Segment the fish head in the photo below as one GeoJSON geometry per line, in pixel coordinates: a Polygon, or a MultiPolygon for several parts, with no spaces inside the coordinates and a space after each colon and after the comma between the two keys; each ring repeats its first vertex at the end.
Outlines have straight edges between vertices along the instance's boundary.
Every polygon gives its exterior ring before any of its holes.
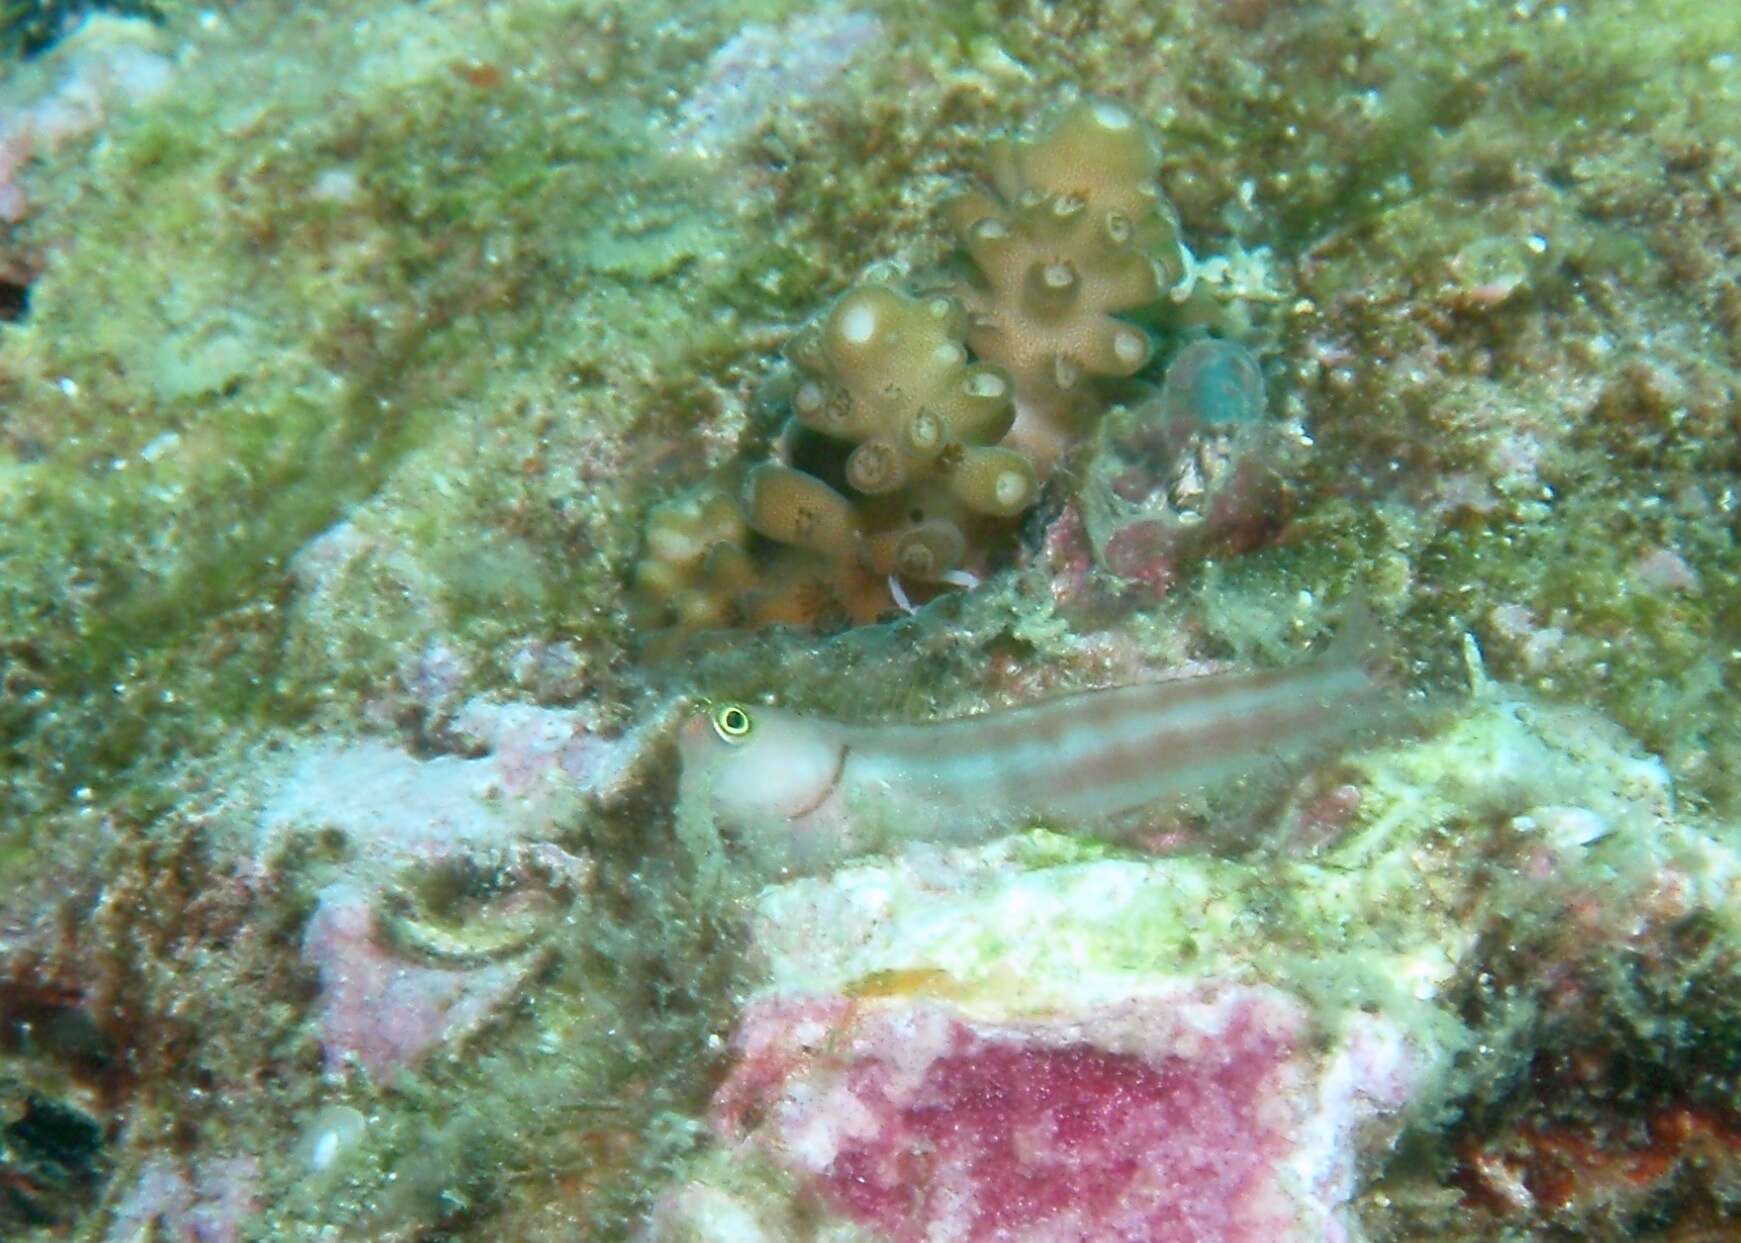
{"type": "Polygon", "coordinates": [[[845,745],[831,725],[775,708],[731,702],[706,705],[683,722],[678,735],[683,788],[703,791],[717,817],[734,824],[750,825],[801,818],[825,802],[840,780],[845,745]]]}

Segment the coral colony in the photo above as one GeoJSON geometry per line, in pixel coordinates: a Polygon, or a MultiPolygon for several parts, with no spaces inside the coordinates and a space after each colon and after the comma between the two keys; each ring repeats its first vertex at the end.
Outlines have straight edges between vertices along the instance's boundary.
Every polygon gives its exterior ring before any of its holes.
{"type": "MultiPolygon", "coordinates": [[[[635,581],[657,620],[682,627],[868,621],[948,586],[971,586],[1014,546],[1016,525],[1066,455],[1083,444],[1108,406],[1113,383],[1143,370],[1155,349],[1150,333],[1120,315],[1157,304],[1181,288],[1187,262],[1171,207],[1155,183],[1161,158],[1154,134],[1130,109],[1108,99],[1084,99],[1066,108],[1037,135],[998,140],[987,153],[989,184],[964,190],[941,208],[959,243],[964,271],[911,292],[884,282],[850,288],[788,343],[780,390],[789,414],[776,456],[673,499],[652,512],[635,581]]],[[[1237,342],[1213,339],[1181,354],[1183,372],[1142,415],[1179,443],[1195,426],[1250,422],[1263,418],[1263,380],[1254,358],[1237,342]]],[[[1229,469],[1269,475],[1243,452],[1229,469]]],[[[1208,525],[1207,547],[1231,522],[1223,513],[1208,525]]]]}

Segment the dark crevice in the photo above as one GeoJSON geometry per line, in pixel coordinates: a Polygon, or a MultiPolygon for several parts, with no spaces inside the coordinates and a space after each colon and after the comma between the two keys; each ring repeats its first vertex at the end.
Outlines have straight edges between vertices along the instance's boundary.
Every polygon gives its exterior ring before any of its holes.
{"type": "Polygon", "coordinates": [[[9,1230],[37,1227],[63,1227],[71,1225],[95,1204],[109,1171],[103,1127],[76,1108],[31,1094],[25,1097],[20,1115],[0,1131],[0,1237],[10,1237],[9,1230]]]}
{"type": "Polygon", "coordinates": [[[0,0],[0,57],[29,59],[46,53],[77,27],[87,15],[99,12],[124,17],[140,17],[159,22],[162,16],[156,6],[146,0],[108,0],[104,3],[94,3],[90,0],[0,0]]]}
{"type": "Polygon", "coordinates": [[[29,313],[29,285],[8,280],[0,279],[0,323],[12,323],[20,321],[29,313]]]}

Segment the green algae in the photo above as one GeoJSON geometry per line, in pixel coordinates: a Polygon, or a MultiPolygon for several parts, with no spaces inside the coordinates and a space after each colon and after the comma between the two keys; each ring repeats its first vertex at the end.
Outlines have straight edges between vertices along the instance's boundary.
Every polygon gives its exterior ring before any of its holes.
{"type": "MultiPolygon", "coordinates": [[[[599,587],[577,572],[571,549],[604,497],[551,516],[580,454],[564,450],[634,420],[636,405],[608,393],[646,387],[646,378],[705,374],[723,336],[691,313],[700,289],[736,289],[762,253],[725,246],[735,222],[698,211],[687,170],[642,150],[642,111],[619,100],[595,109],[559,98],[581,80],[602,101],[613,44],[586,11],[552,5],[460,36],[437,18],[379,17],[405,38],[393,58],[351,46],[341,21],[296,23],[307,44],[282,64],[251,48],[276,19],[251,14],[180,81],[173,101],[114,123],[92,163],[29,228],[40,237],[76,236],[33,282],[30,320],[6,331],[7,464],[0,633],[17,637],[0,726],[9,740],[17,809],[48,805],[73,782],[90,785],[150,742],[161,752],[197,742],[207,722],[260,713],[293,719],[311,681],[382,674],[380,665],[279,668],[272,651],[286,636],[272,610],[291,553],[394,480],[394,525],[431,554],[427,574],[451,616],[537,632],[594,628],[586,601],[599,587]],[[633,223],[644,198],[690,222],[688,247],[674,258],[670,239],[622,240],[604,267],[588,248],[600,232],[633,223]],[[510,72],[545,42],[592,48],[590,64],[542,63],[538,75],[510,72]],[[137,702],[178,696],[149,731],[131,727],[142,709],[114,706],[115,687],[137,702]],[[238,100],[230,82],[264,72],[259,95],[238,100]],[[222,631],[266,624],[260,645],[231,641],[222,631]],[[329,83],[345,106],[311,110],[319,82],[329,83]],[[58,755],[70,777],[44,783],[46,754],[58,755]]],[[[385,648],[405,642],[401,628],[377,637],[385,648]]]]}

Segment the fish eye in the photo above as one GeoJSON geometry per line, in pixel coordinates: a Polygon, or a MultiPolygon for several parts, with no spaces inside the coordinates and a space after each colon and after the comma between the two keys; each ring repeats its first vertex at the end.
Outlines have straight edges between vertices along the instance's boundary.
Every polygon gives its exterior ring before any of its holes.
{"type": "Polygon", "coordinates": [[[712,714],[712,724],[717,735],[724,741],[735,744],[741,741],[751,733],[752,721],[746,709],[736,704],[725,704],[716,708],[712,714]]]}

